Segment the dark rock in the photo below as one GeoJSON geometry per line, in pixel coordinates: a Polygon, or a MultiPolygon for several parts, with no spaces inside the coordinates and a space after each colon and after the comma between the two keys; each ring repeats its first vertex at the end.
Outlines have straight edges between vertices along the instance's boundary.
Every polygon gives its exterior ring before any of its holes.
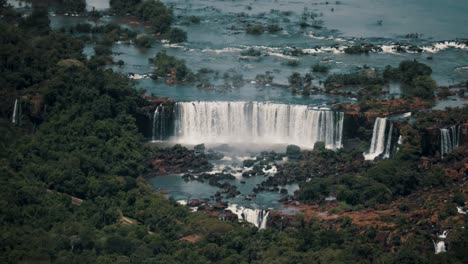
{"type": "Polygon", "coordinates": [[[206,158],[210,160],[220,160],[224,158],[224,154],[223,154],[219,152],[215,152],[211,150],[209,151],[207,151],[209,152],[205,154],[206,158]]]}
{"type": "Polygon", "coordinates": [[[188,206],[193,207],[199,206],[203,203],[199,200],[197,199],[191,199],[193,200],[189,200],[188,205],[188,206]]]}
{"type": "Polygon", "coordinates": [[[256,161],[254,160],[248,159],[243,161],[243,166],[249,168],[253,166],[254,165],[256,161]]]}
{"type": "Polygon", "coordinates": [[[290,159],[295,160],[295,159],[299,159],[301,150],[299,146],[293,145],[288,145],[286,149],[286,154],[289,160],[290,159]]]}

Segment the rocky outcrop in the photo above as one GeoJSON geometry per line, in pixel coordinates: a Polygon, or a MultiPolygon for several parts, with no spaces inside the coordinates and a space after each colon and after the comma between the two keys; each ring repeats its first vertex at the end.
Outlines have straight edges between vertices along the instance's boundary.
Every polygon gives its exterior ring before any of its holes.
{"type": "Polygon", "coordinates": [[[137,112],[137,124],[139,131],[143,134],[145,138],[151,139],[153,137],[154,115],[156,109],[161,106],[164,106],[164,120],[162,120],[163,125],[167,126],[165,133],[167,134],[166,137],[173,134],[173,118],[174,106],[175,102],[170,98],[154,97],[156,96],[145,95],[144,97],[146,104],[145,106],[138,109],[137,112]]]}
{"type": "Polygon", "coordinates": [[[400,98],[396,99],[372,99],[361,102],[358,104],[343,103],[335,105],[334,109],[343,111],[347,114],[353,116],[364,116],[368,122],[373,123],[377,117],[389,116],[395,114],[401,113],[412,112],[417,110],[426,109],[432,106],[433,102],[417,98],[407,99],[400,98]]]}
{"type": "Polygon", "coordinates": [[[202,172],[206,171],[211,170],[213,166],[207,160],[204,155],[195,155],[194,151],[188,149],[179,145],[177,145],[171,148],[159,149],[155,149],[152,157],[150,161],[150,165],[153,170],[152,174],[160,175],[169,174],[176,174],[190,172],[202,172]]]}
{"type": "MultiPolygon", "coordinates": [[[[441,129],[445,129],[445,126],[434,126],[432,127],[420,129],[421,140],[422,154],[426,156],[435,157],[442,157],[441,148],[442,141],[441,134],[441,129]]],[[[461,146],[467,143],[468,135],[468,126],[467,122],[462,124],[456,124],[452,126],[460,133],[458,138],[459,144],[457,145],[461,146]]]]}

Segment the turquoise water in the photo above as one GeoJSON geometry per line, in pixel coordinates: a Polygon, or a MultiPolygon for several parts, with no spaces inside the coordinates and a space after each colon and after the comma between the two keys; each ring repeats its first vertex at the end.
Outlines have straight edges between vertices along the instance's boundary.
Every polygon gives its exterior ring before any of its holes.
{"type": "MultiPolygon", "coordinates": [[[[258,192],[255,197],[245,198],[253,194],[253,189],[259,184],[275,174],[274,169],[268,171],[264,170],[266,174],[244,178],[241,173],[251,170],[242,166],[242,161],[246,159],[251,159],[255,157],[259,154],[259,150],[250,149],[246,146],[237,144],[223,150],[224,158],[220,160],[214,160],[210,161],[214,166],[210,173],[219,173],[223,171],[226,173],[230,173],[236,178],[231,180],[220,180],[221,183],[226,182],[237,187],[241,194],[233,198],[227,199],[220,188],[214,186],[210,186],[207,182],[203,183],[196,181],[191,181],[187,182],[183,179],[181,174],[173,174],[150,177],[146,180],[153,186],[156,191],[161,191],[176,200],[198,199],[199,200],[208,199],[211,204],[216,203],[213,196],[218,191],[222,193],[222,200],[226,202],[240,205],[251,208],[265,209],[286,210],[278,201],[287,195],[276,192],[258,192]]],[[[288,195],[292,195],[299,188],[297,184],[290,184],[292,185],[279,186],[279,190],[283,188],[288,191],[288,195]]],[[[285,150],[286,146],[272,146],[278,153],[285,150]]],[[[269,162],[273,166],[284,163],[284,161],[269,162]]],[[[211,146],[215,149],[220,149],[215,146],[211,146]]]]}
{"type": "Polygon", "coordinates": [[[423,34],[423,38],[430,38],[436,40],[442,40],[468,37],[468,30],[465,25],[467,21],[466,16],[468,9],[468,2],[464,0],[450,0],[446,1],[434,0],[354,0],[350,1],[340,1],[344,4],[334,6],[334,12],[329,11],[324,17],[327,27],[336,28],[345,35],[359,37],[378,37],[387,38],[395,37],[411,33],[416,33],[423,34]],[[377,26],[375,22],[379,20],[383,20],[382,26],[377,26]]]}
{"type": "MultiPolygon", "coordinates": [[[[167,86],[163,81],[141,80],[137,81],[137,87],[145,88],[149,94],[185,101],[194,100],[236,100],[269,101],[304,104],[322,104],[333,101],[354,101],[350,98],[321,95],[308,98],[292,95],[284,88],[266,87],[259,89],[249,83],[256,75],[269,71],[273,73],[275,83],[286,84],[288,76],[293,72],[305,73],[310,70],[310,66],[319,63],[329,66],[332,73],[354,71],[366,66],[381,69],[387,65],[395,66],[403,59],[417,59],[433,67],[433,78],[441,85],[447,85],[468,80],[468,48],[444,48],[437,52],[409,53],[397,53],[389,51],[367,55],[349,55],[341,53],[325,52],[294,57],[282,54],[289,49],[296,47],[304,49],[342,47],[362,42],[388,46],[395,42],[422,47],[434,46],[441,40],[455,40],[459,38],[468,38],[468,28],[462,26],[468,9],[468,2],[461,0],[453,0],[448,2],[428,0],[415,1],[365,0],[344,1],[340,4],[317,4],[307,1],[277,1],[271,0],[243,1],[219,1],[198,0],[194,1],[163,1],[172,5],[177,16],[176,26],[181,27],[188,32],[188,43],[173,45],[162,43],[155,43],[151,49],[139,49],[132,45],[118,44],[113,45],[113,51],[119,54],[115,56],[115,60],[123,60],[127,65],[113,68],[124,73],[148,73],[154,71],[148,60],[164,49],[170,54],[185,60],[188,66],[195,72],[202,68],[209,68],[218,72],[221,77],[225,72],[241,74],[246,81],[246,86],[228,91],[208,91],[198,89],[192,85],[167,86]],[[244,29],[247,23],[276,23],[283,29],[279,32],[274,34],[265,33],[259,36],[245,34],[244,29]],[[323,20],[324,28],[320,29],[298,27],[304,12],[318,14],[317,20],[323,20]],[[263,55],[259,58],[242,58],[240,52],[249,48],[259,49],[263,55]],[[200,24],[184,25],[183,16],[198,15],[202,20],[200,24]],[[402,36],[410,33],[423,34],[419,39],[409,39],[402,36]],[[290,67],[285,65],[291,59],[299,62],[298,67],[290,67]],[[383,20],[381,27],[375,23],[379,20],[383,20]]],[[[60,27],[86,21],[84,17],[71,17],[55,16],[50,18],[54,27],[60,27]]],[[[315,85],[325,79],[327,75],[315,74],[315,85]]],[[[123,21],[118,17],[105,17],[104,21],[123,21]]],[[[222,84],[222,78],[209,80],[214,84],[222,84]]],[[[105,1],[92,1],[105,7],[105,1]]],[[[143,27],[131,26],[132,28],[143,32],[143,27]]]]}
{"type": "MultiPolygon", "coordinates": [[[[152,177],[147,179],[156,191],[161,191],[176,200],[182,200],[195,199],[202,200],[206,198],[209,199],[209,203],[213,204],[216,203],[212,197],[217,191],[221,192],[222,190],[207,183],[203,183],[196,181],[185,182],[181,175],[170,174],[152,177]]],[[[271,209],[280,210],[285,209],[283,205],[279,203],[280,199],[286,196],[282,194],[274,192],[263,192],[257,193],[255,197],[250,200],[245,199],[246,195],[251,195],[254,187],[267,179],[263,176],[256,176],[248,178],[244,178],[233,180],[225,180],[229,183],[237,186],[241,194],[236,197],[228,199],[224,198],[222,200],[229,203],[238,204],[245,207],[263,209],[271,209]],[[241,183],[242,180],[246,183],[241,183]]],[[[298,189],[298,185],[290,185],[281,187],[287,189],[289,194],[293,194],[294,191],[298,189]]]]}
{"type": "MultiPolygon", "coordinates": [[[[468,38],[468,29],[462,26],[468,6],[467,1],[452,1],[448,4],[432,1],[398,1],[398,5],[392,1],[346,1],[341,4],[315,5],[307,1],[209,1],[199,0],[190,2],[166,1],[174,6],[175,13],[179,16],[197,15],[203,19],[200,25],[177,25],[188,32],[188,43],[173,45],[156,43],[153,48],[146,50],[139,50],[131,46],[115,45],[114,52],[124,53],[116,57],[129,63],[120,70],[127,72],[152,72],[147,60],[163,48],[170,54],[185,60],[188,66],[195,71],[202,68],[210,68],[221,73],[234,72],[242,74],[246,80],[252,79],[258,74],[268,71],[273,72],[277,83],[287,83],[287,77],[293,72],[307,73],[312,64],[321,63],[331,67],[331,72],[346,72],[353,71],[365,65],[381,69],[387,65],[396,65],[403,59],[417,59],[431,66],[434,70],[433,77],[441,85],[445,85],[468,80],[468,70],[463,70],[468,64],[468,49],[447,48],[438,52],[408,53],[375,53],[368,55],[352,55],[328,53],[308,54],[298,57],[282,55],[285,50],[295,47],[306,49],[317,47],[347,46],[362,42],[386,45],[397,42],[424,47],[433,45],[441,40],[454,40],[458,38],[468,38]],[[261,23],[275,23],[284,29],[278,33],[255,36],[245,34],[243,29],[247,24],[242,22],[261,23]],[[298,26],[305,8],[307,12],[316,12],[326,28],[320,29],[307,28],[303,29],[298,26]],[[257,58],[241,58],[240,52],[249,48],[259,49],[264,56],[257,58]],[[423,35],[418,39],[407,39],[402,36],[409,33],[418,33],[423,35]],[[297,60],[300,64],[296,67],[284,66],[290,60],[297,60]],[[382,27],[375,24],[376,20],[383,20],[382,27]],[[286,16],[281,11],[292,11],[286,16]],[[272,9],[280,11],[272,13],[272,9]]],[[[304,99],[289,95],[288,92],[265,89],[258,91],[249,87],[243,90],[224,93],[209,92],[168,86],[161,82],[141,81],[140,86],[157,95],[174,97],[179,100],[213,100],[217,98],[224,100],[281,100],[288,102],[317,104],[324,99],[315,97],[304,99]]],[[[346,98],[329,97],[324,100],[346,100],[346,98]]],[[[317,74],[316,81],[324,80],[326,76],[317,74]]]]}

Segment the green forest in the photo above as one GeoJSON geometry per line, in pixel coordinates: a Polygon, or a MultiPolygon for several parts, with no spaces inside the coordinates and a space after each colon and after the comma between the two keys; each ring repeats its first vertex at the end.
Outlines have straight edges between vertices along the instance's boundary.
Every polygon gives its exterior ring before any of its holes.
{"type": "MultiPolygon", "coordinates": [[[[260,230],[247,223],[222,221],[203,212],[192,213],[188,209],[154,191],[144,178],[150,169],[150,159],[154,152],[145,142],[136,122],[141,116],[140,109],[149,104],[144,98],[145,91],[136,89],[134,83],[127,77],[104,67],[93,58],[88,59],[83,55],[84,41],[64,31],[51,30],[45,6],[35,5],[32,14],[26,17],[21,16],[4,2],[0,0],[0,91],[1,95],[0,124],[0,263],[96,263],[100,264],[147,263],[422,263],[468,263],[468,229],[453,234],[449,251],[435,256],[431,239],[423,224],[416,226],[403,217],[392,230],[396,230],[389,247],[377,239],[380,226],[359,227],[348,217],[338,218],[331,223],[325,223],[317,218],[299,214],[266,230],[260,230]],[[17,98],[20,110],[19,125],[11,122],[12,110],[17,98]],[[34,106],[38,103],[44,106],[39,109],[34,106]]],[[[311,201],[327,195],[329,189],[338,189],[338,198],[350,206],[372,207],[389,202],[418,190],[451,184],[441,176],[440,166],[425,171],[418,168],[414,146],[409,143],[396,159],[385,161],[355,177],[345,175],[333,178],[317,178],[303,186],[299,195],[301,201],[311,201]]],[[[184,41],[184,33],[171,29],[172,11],[158,1],[111,1],[112,6],[118,13],[130,13],[150,22],[155,32],[174,35],[176,41],[184,41]],[[159,15],[150,14],[151,9],[165,14],[159,15]]],[[[351,153],[337,154],[324,151],[312,154],[330,161],[330,155],[339,155],[338,160],[351,153]]],[[[163,52],[154,59],[156,64],[167,65],[170,58],[163,52]]],[[[426,73],[415,79],[401,76],[405,82],[418,83],[432,80],[423,79],[426,73]]],[[[181,65],[176,77],[182,79],[190,71],[181,65]]],[[[161,66],[159,75],[167,74],[169,70],[161,66]]],[[[307,161],[306,153],[296,164],[307,161]]],[[[447,217],[455,214],[448,208],[447,217]]],[[[462,159],[454,154],[453,161],[462,159]]],[[[464,221],[467,228],[468,219],[465,215],[464,221]]],[[[411,129],[406,133],[417,133],[411,129]]]]}

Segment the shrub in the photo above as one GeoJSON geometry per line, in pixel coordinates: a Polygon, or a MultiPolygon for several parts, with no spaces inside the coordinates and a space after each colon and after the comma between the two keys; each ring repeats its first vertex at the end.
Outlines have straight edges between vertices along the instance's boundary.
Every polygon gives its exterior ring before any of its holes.
{"type": "Polygon", "coordinates": [[[153,40],[153,38],[147,35],[139,35],[135,40],[135,44],[137,47],[146,48],[151,48],[153,40]]]}
{"type": "Polygon", "coordinates": [[[263,25],[261,24],[258,24],[254,25],[249,25],[246,29],[246,33],[248,34],[255,35],[259,35],[263,34],[264,30],[265,30],[263,25]]]}
{"type": "Polygon", "coordinates": [[[322,73],[327,73],[329,71],[329,67],[325,65],[317,63],[315,64],[311,67],[311,68],[313,72],[322,73]]]}
{"type": "Polygon", "coordinates": [[[187,34],[184,30],[177,28],[173,28],[169,31],[168,38],[171,44],[172,43],[178,43],[185,42],[187,39],[187,34]]]}
{"type": "Polygon", "coordinates": [[[251,48],[247,49],[249,50],[245,50],[241,51],[240,55],[243,56],[253,56],[251,57],[257,56],[261,56],[261,52],[258,50],[251,48]]]}

